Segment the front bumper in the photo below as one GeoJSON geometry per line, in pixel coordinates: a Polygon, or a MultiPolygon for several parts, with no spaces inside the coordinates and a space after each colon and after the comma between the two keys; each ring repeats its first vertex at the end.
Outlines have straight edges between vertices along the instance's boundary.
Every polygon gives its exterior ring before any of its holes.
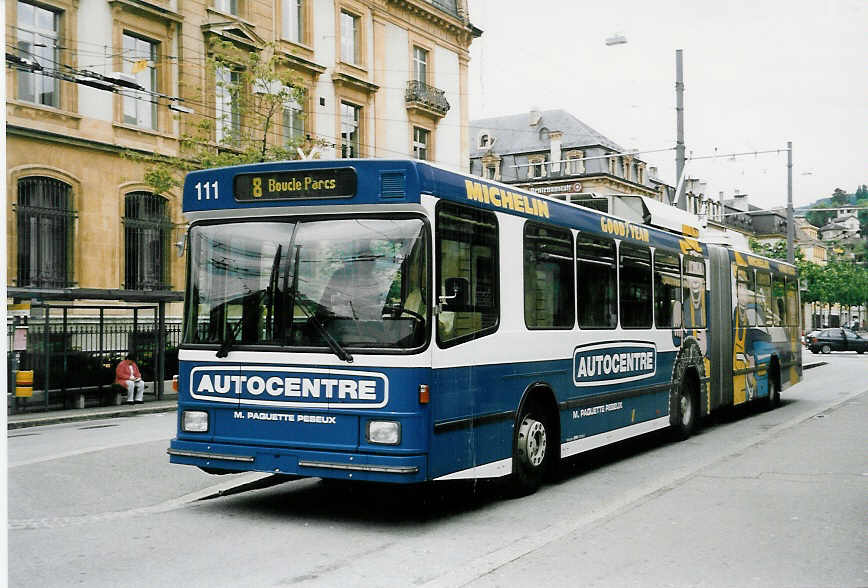
{"type": "Polygon", "coordinates": [[[172,463],[232,471],[257,471],[307,477],[318,477],[394,483],[417,483],[427,480],[427,459],[425,455],[393,456],[375,454],[313,451],[284,448],[185,441],[173,439],[167,452],[172,463]]]}

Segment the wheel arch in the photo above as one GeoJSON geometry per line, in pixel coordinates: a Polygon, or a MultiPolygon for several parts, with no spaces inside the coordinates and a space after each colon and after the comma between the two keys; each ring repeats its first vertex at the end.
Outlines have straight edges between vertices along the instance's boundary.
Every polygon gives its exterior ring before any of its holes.
{"type": "Polygon", "coordinates": [[[558,457],[560,454],[561,436],[560,413],[553,387],[549,383],[542,381],[538,381],[530,384],[524,390],[515,414],[513,426],[513,444],[515,443],[519,428],[519,420],[525,408],[531,404],[536,404],[548,413],[551,418],[551,426],[553,427],[558,446],[558,457]]]}

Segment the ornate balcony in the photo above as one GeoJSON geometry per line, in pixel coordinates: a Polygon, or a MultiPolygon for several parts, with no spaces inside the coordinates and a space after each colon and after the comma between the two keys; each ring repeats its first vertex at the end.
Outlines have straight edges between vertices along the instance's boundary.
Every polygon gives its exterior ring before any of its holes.
{"type": "Polygon", "coordinates": [[[428,85],[422,82],[415,80],[409,80],[405,92],[405,101],[408,109],[417,109],[424,113],[437,118],[441,118],[445,115],[451,107],[445,97],[445,91],[428,85]]]}

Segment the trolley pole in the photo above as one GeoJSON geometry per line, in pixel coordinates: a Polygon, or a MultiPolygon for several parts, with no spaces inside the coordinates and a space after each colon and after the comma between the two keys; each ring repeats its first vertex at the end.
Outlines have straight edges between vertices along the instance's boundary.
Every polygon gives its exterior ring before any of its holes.
{"type": "Polygon", "coordinates": [[[794,240],[795,234],[792,187],[792,142],[788,140],[787,145],[788,162],[787,163],[787,259],[789,263],[794,263],[795,259],[794,252],[794,240]]]}
{"type": "Polygon", "coordinates": [[[677,203],[677,207],[683,210],[687,209],[686,197],[683,188],[682,176],[684,172],[685,162],[684,125],[684,106],[683,61],[682,63],[683,50],[679,49],[676,52],[676,131],[677,135],[676,140],[676,192],[675,196],[677,203]]]}

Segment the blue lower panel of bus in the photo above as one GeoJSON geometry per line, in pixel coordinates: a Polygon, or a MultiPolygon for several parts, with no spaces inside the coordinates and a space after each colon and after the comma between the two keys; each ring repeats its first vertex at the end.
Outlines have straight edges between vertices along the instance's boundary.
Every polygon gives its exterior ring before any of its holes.
{"type": "Polygon", "coordinates": [[[169,450],[171,463],[199,466],[208,469],[232,471],[257,471],[309,477],[322,477],[394,483],[414,483],[426,480],[426,457],[421,455],[391,456],[333,451],[328,452],[231,444],[192,442],[172,439],[169,450]]]}
{"type": "Polygon", "coordinates": [[[585,438],[667,416],[671,375],[676,354],[671,351],[656,354],[653,371],[644,378],[627,382],[602,383],[597,386],[575,387],[573,380],[573,360],[562,360],[435,369],[432,384],[432,406],[434,425],[430,456],[430,474],[432,479],[511,458],[516,411],[526,390],[534,384],[544,384],[553,390],[560,418],[560,439],[562,443],[585,438]]]}

